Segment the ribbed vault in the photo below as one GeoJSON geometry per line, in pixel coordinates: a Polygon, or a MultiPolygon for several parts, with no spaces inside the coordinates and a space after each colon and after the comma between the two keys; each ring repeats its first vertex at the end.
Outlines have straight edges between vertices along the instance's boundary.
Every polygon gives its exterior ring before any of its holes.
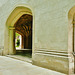
{"type": "Polygon", "coordinates": [[[14,27],[15,25],[15,31],[21,35],[22,35],[23,39],[22,39],[24,43],[23,46],[24,49],[31,49],[32,47],[32,15],[26,14],[25,14],[21,16],[15,24],[14,27]]]}
{"type": "Polygon", "coordinates": [[[15,28],[16,32],[17,32],[22,35],[25,35],[26,37],[32,34],[32,16],[27,14],[25,14],[21,16],[15,24],[15,28]]]}

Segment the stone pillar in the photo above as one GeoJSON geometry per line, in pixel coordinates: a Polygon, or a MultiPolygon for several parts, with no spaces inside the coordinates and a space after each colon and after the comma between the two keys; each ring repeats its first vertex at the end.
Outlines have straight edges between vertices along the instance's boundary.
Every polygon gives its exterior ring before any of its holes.
{"type": "Polygon", "coordinates": [[[16,53],[15,44],[15,28],[13,27],[8,28],[10,29],[9,32],[9,54],[15,54],[16,53]]]}
{"type": "Polygon", "coordinates": [[[74,39],[73,37],[74,43],[73,42],[74,45],[74,53],[73,51],[74,55],[74,74],[75,72],[75,23],[73,26],[74,33],[74,37],[73,35],[74,39]]]}
{"type": "Polygon", "coordinates": [[[24,36],[20,36],[22,37],[21,41],[22,39],[21,44],[22,42],[21,47],[23,50],[24,48],[24,36]]]}
{"type": "Polygon", "coordinates": [[[24,36],[24,49],[28,49],[28,36],[24,36]]]}
{"type": "Polygon", "coordinates": [[[22,37],[21,34],[19,40],[20,38],[20,47],[21,49],[22,41],[22,37]]]}
{"type": "Polygon", "coordinates": [[[28,50],[28,36],[27,35],[25,40],[26,42],[26,47],[28,50]]]}

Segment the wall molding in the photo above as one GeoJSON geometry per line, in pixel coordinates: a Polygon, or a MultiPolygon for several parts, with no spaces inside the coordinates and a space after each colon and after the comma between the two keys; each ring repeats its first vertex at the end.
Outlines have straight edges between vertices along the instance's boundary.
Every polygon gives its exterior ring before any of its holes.
{"type": "Polygon", "coordinates": [[[69,57],[70,53],[69,55],[67,51],[59,51],[55,50],[43,49],[36,49],[34,53],[35,54],[39,54],[49,56],[55,56],[60,57],[71,58],[69,57]]]}

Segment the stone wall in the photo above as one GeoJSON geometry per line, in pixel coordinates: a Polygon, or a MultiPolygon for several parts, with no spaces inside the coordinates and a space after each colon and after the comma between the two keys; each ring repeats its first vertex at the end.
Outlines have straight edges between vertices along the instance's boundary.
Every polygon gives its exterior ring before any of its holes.
{"type": "Polygon", "coordinates": [[[4,38],[7,38],[3,36],[7,35],[8,34],[5,34],[6,21],[9,16],[14,9],[19,5],[26,5],[30,6],[33,10],[34,14],[33,18],[34,20],[35,29],[34,34],[34,42],[33,59],[33,64],[34,64],[44,67],[54,70],[59,71],[64,73],[68,73],[69,69],[68,52],[68,13],[71,8],[75,5],[75,1],[73,0],[8,0],[4,3],[6,4],[1,5],[0,10],[0,33],[1,31],[0,36],[0,46],[4,47],[4,38]]]}
{"type": "Polygon", "coordinates": [[[38,65],[41,66],[54,70],[59,71],[65,73],[69,73],[69,64],[68,49],[68,29],[69,25],[68,20],[68,13],[71,8],[75,5],[75,1],[71,0],[67,1],[69,0],[63,0],[65,1],[60,0],[56,0],[54,1],[50,0],[48,1],[47,1],[39,5],[38,4],[38,8],[37,6],[36,9],[34,10],[39,12],[36,12],[35,17],[35,47],[33,59],[33,63],[38,65]]]}

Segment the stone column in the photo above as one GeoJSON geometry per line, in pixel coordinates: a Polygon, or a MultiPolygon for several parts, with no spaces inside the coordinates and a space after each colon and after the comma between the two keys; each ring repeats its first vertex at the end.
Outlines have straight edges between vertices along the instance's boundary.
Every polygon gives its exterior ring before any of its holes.
{"type": "Polygon", "coordinates": [[[74,36],[73,34],[74,39],[73,37],[74,43],[73,42],[74,45],[74,74],[75,72],[75,23],[73,26],[74,36]]]}
{"type": "Polygon", "coordinates": [[[24,36],[24,49],[28,49],[28,36],[24,36]]]}
{"type": "Polygon", "coordinates": [[[26,36],[26,49],[28,49],[28,36],[26,36]]]}
{"type": "Polygon", "coordinates": [[[21,34],[19,38],[20,40],[20,47],[21,49],[22,41],[22,37],[21,34]]]}
{"type": "Polygon", "coordinates": [[[21,48],[24,49],[24,36],[20,36],[22,37],[21,42],[21,48]]]}
{"type": "Polygon", "coordinates": [[[16,53],[15,44],[15,28],[14,27],[10,27],[9,30],[9,54],[15,54],[16,53]]]}

